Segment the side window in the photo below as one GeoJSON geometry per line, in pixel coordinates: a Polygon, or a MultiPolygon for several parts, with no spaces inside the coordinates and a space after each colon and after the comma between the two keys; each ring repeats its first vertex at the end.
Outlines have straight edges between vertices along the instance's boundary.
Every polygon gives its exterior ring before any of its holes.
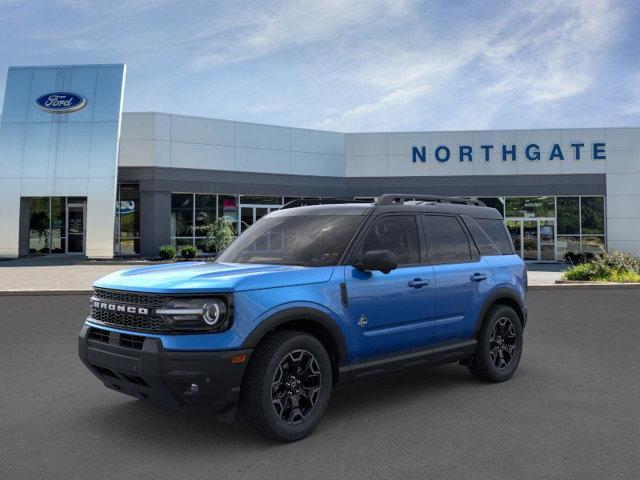
{"type": "Polygon", "coordinates": [[[392,215],[381,218],[374,223],[366,234],[363,245],[362,253],[372,250],[381,249],[390,250],[397,256],[399,265],[407,265],[420,263],[419,254],[419,245],[416,220],[413,216],[406,216],[392,215]]]}
{"type": "Polygon", "coordinates": [[[500,219],[474,219],[503,254],[512,254],[514,253],[511,239],[505,228],[504,221],[500,219]]]}
{"type": "Polygon", "coordinates": [[[458,219],[453,216],[430,216],[423,216],[428,242],[430,255],[429,259],[431,264],[458,263],[471,262],[471,252],[469,242],[464,230],[458,219]]]}
{"type": "Polygon", "coordinates": [[[463,216],[463,220],[472,236],[479,250],[482,255],[502,255],[502,253],[498,246],[494,242],[480,226],[476,222],[473,218],[467,216],[463,216]]]}

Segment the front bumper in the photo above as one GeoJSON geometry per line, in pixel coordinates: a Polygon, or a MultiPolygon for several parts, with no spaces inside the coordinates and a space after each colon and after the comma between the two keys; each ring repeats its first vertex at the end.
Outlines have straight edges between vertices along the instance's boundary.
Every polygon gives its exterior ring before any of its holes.
{"type": "Polygon", "coordinates": [[[166,407],[192,407],[211,413],[220,414],[223,419],[235,416],[235,408],[239,399],[241,381],[251,350],[230,350],[190,352],[164,350],[160,339],[136,334],[126,334],[85,324],[79,335],[79,358],[108,388],[166,407]],[[246,355],[246,359],[241,363],[232,363],[231,356],[246,355]]]}

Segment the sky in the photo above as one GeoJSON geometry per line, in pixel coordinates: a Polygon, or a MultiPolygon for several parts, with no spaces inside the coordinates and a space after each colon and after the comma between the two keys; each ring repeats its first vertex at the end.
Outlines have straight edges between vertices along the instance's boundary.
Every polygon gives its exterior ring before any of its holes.
{"type": "Polygon", "coordinates": [[[98,63],[127,63],[125,111],[153,111],[349,132],[376,131],[455,130],[640,126],[640,3],[636,0],[419,1],[405,0],[227,1],[113,0],[0,0],[0,99],[3,95],[8,66],[98,63]]]}

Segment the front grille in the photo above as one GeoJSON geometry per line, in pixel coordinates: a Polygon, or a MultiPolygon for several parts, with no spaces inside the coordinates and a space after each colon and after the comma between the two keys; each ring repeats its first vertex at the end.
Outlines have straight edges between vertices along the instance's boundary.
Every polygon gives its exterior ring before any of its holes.
{"type": "MultiPolygon", "coordinates": [[[[102,289],[95,289],[90,306],[90,316],[94,321],[106,325],[129,330],[155,332],[170,331],[169,327],[161,316],[153,314],[155,310],[162,307],[169,299],[161,295],[114,291],[102,289]],[[128,307],[136,307],[136,313],[119,311],[112,309],[107,309],[94,306],[94,301],[96,301],[128,307]],[[137,312],[138,307],[143,307],[148,313],[144,314],[137,312]]],[[[138,342],[130,342],[127,346],[138,348],[138,342]]]]}
{"type": "Polygon", "coordinates": [[[154,308],[162,307],[169,299],[165,296],[154,294],[116,291],[97,288],[94,291],[94,296],[98,299],[109,302],[133,305],[141,307],[154,308]]]}
{"type": "Polygon", "coordinates": [[[162,317],[154,315],[145,315],[121,313],[117,312],[100,309],[92,306],[90,315],[93,320],[103,324],[121,328],[142,331],[164,331],[169,329],[162,317]]]}

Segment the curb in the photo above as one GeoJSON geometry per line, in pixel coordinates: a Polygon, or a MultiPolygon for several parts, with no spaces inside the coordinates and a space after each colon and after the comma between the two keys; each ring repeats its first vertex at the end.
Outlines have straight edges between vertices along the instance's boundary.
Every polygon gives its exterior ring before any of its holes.
{"type": "Polygon", "coordinates": [[[92,294],[93,290],[91,289],[80,289],[78,290],[6,290],[0,291],[0,297],[9,296],[50,296],[73,295],[88,295],[92,294]]]}
{"type": "Polygon", "coordinates": [[[609,289],[640,289],[640,283],[607,283],[585,282],[578,282],[576,283],[560,283],[541,285],[529,285],[527,290],[586,290],[609,289]]]}

